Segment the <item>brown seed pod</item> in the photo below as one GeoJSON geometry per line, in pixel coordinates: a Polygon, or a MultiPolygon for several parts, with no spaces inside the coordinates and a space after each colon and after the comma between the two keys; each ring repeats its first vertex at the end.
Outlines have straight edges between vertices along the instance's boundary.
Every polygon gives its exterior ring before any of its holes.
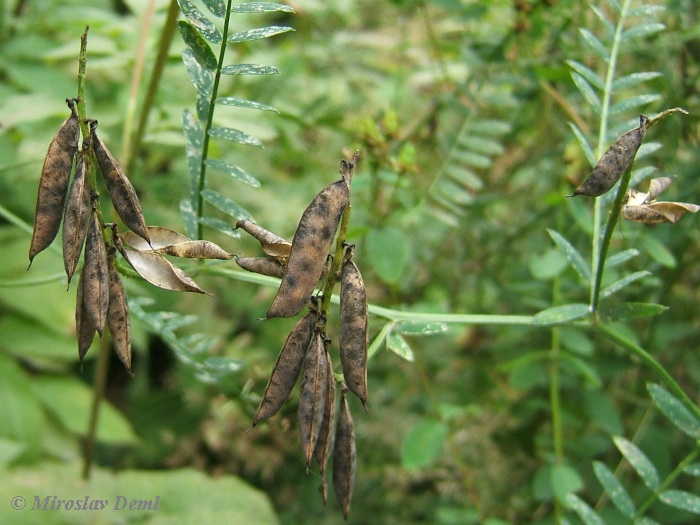
{"type": "Polygon", "coordinates": [[[365,406],[367,399],[367,357],[368,335],[368,310],[366,294],[364,283],[358,268],[352,260],[354,246],[349,246],[346,252],[341,271],[340,314],[340,333],[339,342],[341,363],[345,381],[348,387],[360,400],[365,406]]]}
{"type": "Polygon", "coordinates": [[[86,155],[86,143],[78,156],[75,175],[69,192],[64,215],[62,236],[64,265],[69,284],[79,261],[88,228],[91,208],[85,161],[86,155]]]}
{"type": "Polygon", "coordinates": [[[93,211],[86,240],[85,253],[85,260],[81,277],[84,281],[84,305],[91,320],[100,336],[103,332],[109,303],[109,282],[107,258],[105,243],[102,234],[102,227],[97,213],[93,211]]]}
{"type": "Polygon", "coordinates": [[[131,354],[132,356],[130,329],[130,319],[126,293],[120,276],[115,264],[116,251],[114,247],[110,247],[109,254],[108,270],[109,276],[109,305],[107,315],[107,320],[114,348],[117,355],[124,365],[130,375],[131,373],[131,354]]]}
{"type": "Polygon", "coordinates": [[[299,397],[298,416],[301,441],[307,467],[309,467],[319,436],[323,420],[327,398],[328,378],[327,379],[328,369],[326,345],[326,339],[321,331],[316,330],[307,352],[304,363],[299,397]]]}
{"type": "Polygon", "coordinates": [[[83,359],[90,347],[97,331],[95,326],[87,312],[84,300],[84,278],[85,272],[82,272],[79,279],[76,300],[76,311],[75,315],[76,323],[76,330],[78,342],[79,357],[82,368],[83,359]]]}
{"type": "Polygon", "coordinates": [[[176,231],[160,226],[148,226],[147,230],[150,238],[150,243],[130,230],[119,235],[122,242],[139,251],[145,251],[152,253],[166,254],[182,258],[221,259],[225,260],[234,257],[212,241],[200,240],[192,240],[176,231]]]}
{"type": "Polygon", "coordinates": [[[324,505],[326,504],[327,498],[327,482],[326,473],[327,461],[333,446],[335,427],[335,393],[336,389],[334,372],[330,356],[327,351],[326,357],[328,370],[326,375],[328,381],[325,407],[322,421],[316,445],[314,449],[313,456],[314,461],[318,464],[322,482],[320,488],[324,505]]]}
{"type": "Polygon", "coordinates": [[[346,394],[346,389],[344,385],[341,389],[341,397],[340,410],[335,435],[335,440],[333,452],[333,480],[335,493],[342,510],[343,516],[347,521],[354,487],[356,468],[356,448],[353,422],[346,394]]]}
{"type": "Polygon", "coordinates": [[[127,227],[150,243],[150,239],[138,197],[132,185],[117,162],[96,133],[96,120],[92,126],[92,144],[100,171],[105,181],[110,198],[117,213],[127,227]]]}
{"type": "Polygon", "coordinates": [[[80,132],[79,119],[76,109],[77,99],[66,99],[71,115],[63,122],[50,144],[42,168],[36,205],[34,227],[29,251],[30,267],[35,256],[49,246],[58,233],[63,215],[73,161],[77,151],[80,132]]]}
{"type": "Polygon", "coordinates": [[[291,243],[271,232],[248,220],[239,220],[236,224],[236,228],[242,229],[258,240],[260,242],[263,252],[267,255],[274,258],[281,263],[285,264],[289,256],[291,248],[291,243]]]}
{"type": "Polygon", "coordinates": [[[267,313],[267,318],[294,316],[301,310],[311,295],[325,265],[341,217],[349,203],[349,182],[345,177],[329,185],[315,196],[303,213],[293,239],[287,267],[276,296],[267,313]]]}
{"type": "Polygon", "coordinates": [[[250,272],[256,273],[273,277],[282,278],[284,274],[285,266],[273,257],[240,257],[236,256],[235,258],[236,262],[241,268],[250,272]]]}
{"type": "Polygon", "coordinates": [[[686,213],[695,213],[700,211],[700,206],[690,203],[659,201],[652,200],[672,183],[672,177],[659,177],[651,180],[649,190],[646,194],[633,189],[627,191],[623,208],[623,217],[628,220],[651,224],[668,222],[675,223],[686,213]]]}
{"type": "Polygon", "coordinates": [[[288,336],[278,356],[262,398],[261,402],[252,422],[252,428],[260,422],[268,419],[277,413],[291,392],[296,382],[304,362],[304,358],[313,336],[315,327],[319,319],[319,311],[312,305],[307,313],[297,322],[288,336]]]}
{"type": "Polygon", "coordinates": [[[629,169],[644,138],[649,120],[646,116],[640,114],[640,126],[618,137],[598,161],[590,174],[582,184],[574,191],[572,196],[582,195],[594,197],[600,196],[610,190],[623,174],[629,169]]]}

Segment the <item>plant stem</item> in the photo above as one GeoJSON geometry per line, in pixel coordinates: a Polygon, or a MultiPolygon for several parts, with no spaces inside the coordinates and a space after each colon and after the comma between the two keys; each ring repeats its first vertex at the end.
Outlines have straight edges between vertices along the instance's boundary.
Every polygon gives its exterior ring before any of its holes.
{"type": "Polygon", "coordinates": [[[214,76],[213,84],[209,102],[209,110],[203,133],[202,148],[202,152],[200,164],[199,179],[197,185],[196,207],[195,207],[197,219],[197,239],[201,239],[203,235],[203,225],[201,221],[203,214],[204,200],[201,192],[205,189],[206,171],[207,168],[206,163],[208,151],[209,138],[209,131],[212,127],[215,104],[215,101],[221,77],[221,71],[226,51],[226,45],[228,36],[232,2],[232,0],[228,0],[224,25],[222,32],[222,42],[220,47],[216,70],[214,76]]]}
{"type": "Polygon", "coordinates": [[[89,479],[94,455],[94,449],[98,422],[101,403],[105,388],[109,366],[110,349],[110,345],[107,338],[103,338],[100,345],[94,376],[93,395],[88,429],[85,441],[82,476],[85,480],[89,479]]]}
{"type": "MultiPolygon", "coordinates": [[[[599,132],[596,153],[597,158],[603,156],[607,133],[607,125],[618,56],[622,37],[623,27],[630,0],[625,0],[621,8],[611,47],[602,100],[599,132]]],[[[602,219],[602,211],[603,203],[601,198],[595,198],[593,222],[592,255],[591,266],[593,278],[591,287],[589,308],[591,313],[595,313],[600,292],[600,286],[607,248],[602,247],[600,231],[602,219]]]]}
{"type": "Polygon", "coordinates": [[[166,18],[161,35],[159,46],[148,87],[144,98],[143,105],[140,112],[139,121],[129,149],[131,153],[126,159],[127,174],[131,172],[133,168],[134,158],[140,148],[148,121],[165,65],[167,62],[168,52],[174,36],[179,12],[179,8],[176,0],[171,0],[166,18]]]}
{"type": "Polygon", "coordinates": [[[602,323],[598,325],[601,332],[611,340],[619,344],[630,351],[637,356],[657,373],[666,385],[683,403],[695,416],[700,419],[700,409],[685,392],[670,374],[652,355],[632,341],[628,339],[616,332],[608,326],[602,323]]]}

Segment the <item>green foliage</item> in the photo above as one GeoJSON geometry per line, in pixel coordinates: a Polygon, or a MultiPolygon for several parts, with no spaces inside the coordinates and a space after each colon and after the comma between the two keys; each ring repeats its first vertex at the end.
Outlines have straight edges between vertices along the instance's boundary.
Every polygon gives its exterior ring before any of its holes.
{"type": "MultiPolygon", "coordinates": [[[[211,239],[235,254],[259,249],[232,228],[238,218],[250,218],[289,239],[309,197],[336,174],[339,150],[360,148],[363,160],[353,183],[352,219],[348,235],[367,284],[370,300],[369,412],[354,411],[358,443],[358,479],[349,523],[637,523],[692,523],[697,520],[700,483],[697,441],[699,433],[696,294],[698,279],[697,217],[651,227],[619,219],[626,187],[643,188],[650,177],[676,175],[668,200],[695,202],[698,56],[694,7],[672,2],[421,2],[299,3],[297,16],[280,4],[182,0],[182,21],[167,26],[166,2],[156,2],[153,23],[139,48],[139,32],[146,23],[145,3],[126,1],[120,13],[109,2],[27,2],[18,13],[5,9],[1,23],[0,184],[0,387],[2,487],[20,487],[23,479],[46,479],[53,487],[78,481],[75,465],[86,428],[93,360],[79,373],[74,341],[73,290],[66,293],[58,254],[47,250],[26,275],[26,254],[41,157],[64,112],[63,99],[74,94],[77,36],[91,23],[87,98],[111,144],[124,136],[124,162],[140,196],[148,223],[181,226],[190,237],[211,239]],[[651,126],[630,171],[612,191],[596,199],[567,198],[618,135],[638,126],[640,112],[651,116],[680,105],[691,115],[671,115],[651,126]],[[161,47],[165,54],[150,107],[134,66],[137,57],[150,64],[161,47]],[[129,149],[138,112],[150,117],[139,147],[129,149]],[[165,27],[181,35],[168,51],[165,27]],[[67,461],[70,467],[53,467],[47,460],[67,461]]],[[[182,465],[227,476],[222,504],[234,515],[250,492],[229,475],[237,475],[266,492],[283,523],[333,523],[339,518],[336,507],[320,508],[315,472],[304,477],[295,434],[289,429],[297,407],[291,400],[274,419],[246,434],[276,353],[291,325],[260,323],[277,281],[240,272],[228,263],[206,263],[185,268],[215,297],[174,298],[127,278],[134,327],[135,379],[111,374],[98,435],[97,463],[110,469],[137,468],[109,477],[98,467],[94,483],[154,483],[182,483],[177,518],[202,520],[203,505],[188,494],[220,493],[200,474],[152,470],[182,465]]]]}

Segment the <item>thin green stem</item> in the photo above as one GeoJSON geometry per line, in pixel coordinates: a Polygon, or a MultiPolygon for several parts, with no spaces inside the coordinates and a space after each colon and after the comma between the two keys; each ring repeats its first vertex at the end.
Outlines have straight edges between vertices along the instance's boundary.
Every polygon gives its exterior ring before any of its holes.
{"type": "Polygon", "coordinates": [[[110,345],[106,337],[101,340],[94,376],[93,395],[88,429],[85,441],[82,477],[86,480],[90,478],[92,464],[94,456],[94,450],[100,409],[106,383],[109,366],[110,345]]]}
{"type": "MultiPolygon", "coordinates": [[[[596,153],[598,159],[603,155],[606,141],[608,120],[618,57],[622,38],[623,26],[629,6],[630,0],[625,0],[621,8],[611,47],[601,106],[600,125],[598,135],[598,143],[596,153]]],[[[594,207],[591,268],[593,273],[593,277],[590,294],[590,312],[595,312],[600,291],[599,289],[604,267],[604,256],[603,251],[607,252],[607,248],[602,249],[600,229],[602,221],[603,205],[602,199],[596,197],[594,207]]]]}
{"type": "Polygon", "coordinates": [[[634,342],[626,338],[606,325],[601,323],[597,326],[603,334],[609,339],[621,345],[639,358],[657,373],[666,385],[683,403],[696,417],[700,419],[700,409],[685,392],[666,369],[654,357],[641,347],[634,342]]]}
{"type": "Polygon", "coordinates": [[[177,25],[177,19],[179,12],[179,7],[176,0],[171,0],[166,17],[161,36],[158,49],[153,68],[140,113],[139,120],[129,149],[131,153],[126,160],[127,174],[133,170],[134,159],[140,148],[151,111],[160,82],[162,78],[163,71],[168,58],[168,54],[175,32],[177,25]]]}
{"type": "Polygon", "coordinates": [[[696,443],[696,447],[682,460],[679,463],[669,475],[661,482],[659,486],[639,507],[634,516],[636,524],[636,519],[642,517],[648,508],[650,508],[657,500],[660,494],[667,489],[684,470],[697,458],[700,453],[700,443],[696,443]]]}
{"type": "Polygon", "coordinates": [[[219,52],[219,57],[217,61],[217,66],[214,76],[213,84],[209,102],[209,110],[203,133],[202,151],[197,189],[197,204],[196,208],[197,220],[197,238],[201,239],[203,235],[203,225],[201,221],[203,214],[204,200],[202,193],[205,188],[208,148],[210,138],[209,131],[212,126],[215,106],[215,102],[221,77],[221,71],[226,51],[226,44],[228,36],[232,2],[232,0],[228,0],[222,35],[222,41],[219,52]]]}

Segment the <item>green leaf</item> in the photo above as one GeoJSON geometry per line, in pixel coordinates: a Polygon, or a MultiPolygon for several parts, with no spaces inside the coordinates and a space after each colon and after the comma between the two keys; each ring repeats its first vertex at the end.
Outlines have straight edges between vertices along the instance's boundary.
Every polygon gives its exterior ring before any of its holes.
{"type": "Polygon", "coordinates": [[[602,290],[600,294],[600,298],[603,299],[607,298],[624,288],[630,284],[651,275],[651,272],[645,270],[632,273],[614,282],[602,290]]]}
{"type": "Polygon", "coordinates": [[[250,2],[233,6],[231,11],[235,13],[250,13],[273,12],[278,11],[291,13],[295,12],[293,8],[284,4],[264,2],[250,2]]]}
{"type": "Polygon", "coordinates": [[[232,34],[227,38],[227,42],[232,43],[237,43],[257,40],[266,38],[291,31],[295,31],[292,27],[278,26],[268,26],[261,28],[257,28],[232,34]]]}
{"type": "Polygon", "coordinates": [[[261,186],[260,182],[241,168],[231,163],[222,160],[214,159],[206,159],[205,164],[215,170],[225,173],[235,179],[257,188],[261,186]]]}
{"type": "Polygon", "coordinates": [[[644,516],[636,519],[635,518],[634,525],[660,525],[658,522],[648,517],[644,516]]]}
{"type": "Polygon", "coordinates": [[[221,74],[228,75],[260,75],[279,74],[279,72],[276,68],[258,64],[236,64],[223,67],[221,70],[221,74]]]}
{"type": "Polygon", "coordinates": [[[531,255],[528,264],[530,271],[535,278],[539,280],[549,280],[554,278],[560,274],[567,266],[567,259],[558,248],[551,248],[541,253],[535,253],[531,255]]]}
{"type": "Polygon", "coordinates": [[[460,138],[460,143],[462,143],[470,149],[477,152],[490,156],[494,156],[501,155],[504,151],[503,145],[499,142],[490,138],[471,134],[467,134],[460,138]]]}
{"type": "Polygon", "coordinates": [[[614,505],[626,516],[630,518],[634,517],[635,510],[635,506],[632,500],[622,484],[617,479],[612,471],[604,464],[598,461],[594,461],[593,464],[594,471],[596,476],[614,505]]]}
{"type": "Polygon", "coordinates": [[[470,124],[469,130],[473,133],[477,133],[481,135],[487,135],[497,137],[501,136],[511,131],[512,125],[507,121],[491,119],[481,119],[470,124]]]}
{"type": "Polygon", "coordinates": [[[614,436],[613,440],[616,446],[640,477],[644,483],[650,490],[655,491],[658,487],[660,482],[659,475],[655,467],[643,452],[634,444],[623,437],[619,436],[614,436]]]}
{"type": "Polygon", "coordinates": [[[228,96],[226,97],[220,97],[215,100],[215,103],[225,105],[253,109],[269,111],[279,113],[279,111],[273,107],[253,101],[242,99],[235,97],[228,96]]]}
{"type": "Polygon", "coordinates": [[[636,249],[632,248],[617,253],[609,257],[606,261],[606,268],[610,268],[621,264],[639,255],[640,252],[636,249]]]}
{"type": "Polygon", "coordinates": [[[663,266],[669,268],[675,268],[677,264],[677,260],[673,253],[655,237],[652,235],[643,235],[640,241],[641,247],[650,257],[663,266]]]}
{"type": "Polygon", "coordinates": [[[226,5],[224,0],[202,0],[202,3],[208,8],[211,13],[220,18],[224,18],[226,15],[226,5]]]}
{"type": "MultiPolygon", "coordinates": [[[[69,431],[83,437],[87,435],[93,395],[91,388],[83,383],[68,377],[46,377],[36,376],[31,382],[31,388],[42,402],[45,409],[58,419],[69,431]]],[[[115,409],[110,403],[105,402],[101,404],[97,432],[97,437],[99,441],[112,444],[134,444],[138,441],[129,423],[122,414],[115,409]]]]}
{"type": "Polygon", "coordinates": [[[180,20],[177,24],[184,42],[187,47],[192,53],[196,61],[205,69],[213,71],[217,69],[217,62],[216,58],[208,44],[200,34],[196,31],[192,25],[185,21],[180,20]]]}
{"type": "Polygon", "coordinates": [[[21,316],[4,314],[4,317],[0,318],[0,349],[20,359],[29,361],[36,366],[54,366],[59,363],[69,363],[78,360],[77,344],[74,336],[63,333],[57,333],[44,327],[37,329],[37,322],[21,316]]]}
{"type": "Polygon", "coordinates": [[[670,489],[665,491],[660,494],[659,499],[664,503],[670,506],[696,514],[700,514],[700,496],[686,491],[670,489]]]}
{"type": "Polygon", "coordinates": [[[666,25],[659,23],[648,23],[639,25],[633,26],[623,31],[622,37],[624,41],[629,41],[633,39],[639,39],[648,37],[664,30],[666,25]]]}
{"type": "Polygon", "coordinates": [[[405,335],[418,336],[432,335],[447,332],[448,326],[446,323],[438,322],[406,321],[401,321],[395,324],[395,331],[405,335]]]}
{"type": "Polygon", "coordinates": [[[657,94],[647,94],[645,95],[639,95],[630,97],[612,105],[609,110],[609,115],[614,115],[626,113],[630,111],[649,104],[661,99],[661,95],[657,94]]]}
{"type": "Polygon", "coordinates": [[[220,219],[208,216],[204,216],[199,219],[200,223],[204,225],[227,235],[236,238],[240,238],[240,233],[228,223],[220,219]]]}
{"type": "Polygon", "coordinates": [[[490,167],[492,164],[492,159],[488,156],[463,149],[452,154],[454,160],[469,167],[484,169],[490,167]]]}
{"type": "Polygon", "coordinates": [[[387,348],[405,360],[410,362],[414,362],[414,354],[408,342],[398,333],[392,331],[387,338],[387,348]]]}
{"type": "Polygon", "coordinates": [[[213,74],[209,71],[202,68],[195,58],[190,49],[185,49],[182,54],[182,59],[189,77],[191,81],[198,93],[206,97],[210,97],[213,89],[213,74]]]}
{"type": "Polygon", "coordinates": [[[553,464],[550,473],[550,480],[554,496],[563,503],[566,503],[568,495],[580,490],[583,486],[583,481],[580,475],[573,467],[562,464],[553,464]]]}
{"type": "Polygon", "coordinates": [[[178,0],[178,3],[182,12],[195,29],[207,40],[215,44],[220,44],[222,41],[222,35],[216,26],[196,7],[188,0],[178,0]]]}
{"type": "Polygon", "coordinates": [[[591,167],[595,165],[597,161],[597,159],[594,151],[584,134],[573,122],[568,122],[569,126],[573,132],[587,159],[591,167]]]}
{"type": "Polygon", "coordinates": [[[262,147],[263,145],[259,139],[239,130],[231,128],[210,128],[209,133],[210,136],[237,143],[244,145],[258,147],[262,147]]]}
{"type": "Polygon", "coordinates": [[[663,76],[661,72],[637,72],[620,77],[613,82],[613,90],[616,91],[624,89],[628,89],[650,80],[663,76]]]}
{"type": "Polygon", "coordinates": [[[252,216],[242,207],[229,198],[214,190],[209,189],[205,189],[201,191],[202,198],[226,214],[239,220],[242,219],[253,220],[252,216]]]}
{"type": "Polygon", "coordinates": [[[577,514],[586,525],[606,525],[603,520],[591,507],[575,494],[572,493],[567,495],[566,502],[571,509],[577,514]]]}
{"type": "Polygon", "coordinates": [[[582,37],[584,42],[606,63],[610,61],[610,56],[608,50],[592,32],[584,28],[580,28],[579,31],[582,37]]]}
{"type": "Polygon", "coordinates": [[[402,231],[392,227],[387,227],[369,230],[366,240],[366,245],[368,260],[382,281],[386,283],[395,283],[399,281],[408,262],[409,254],[409,249],[407,241],[402,231]]]}
{"type": "Polygon", "coordinates": [[[576,72],[572,72],[571,76],[576,86],[583,97],[596,114],[600,114],[602,110],[601,102],[599,97],[585,78],[576,72]]]}
{"type": "Polygon", "coordinates": [[[671,394],[660,385],[653,383],[648,383],[647,389],[654,403],[661,412],[678,428],[693,439],[700,439],[700,420],[687,409],[680,400],[671,394]]]}
{"type": "Polygon", "coordinates": [[[594,87],[602,91],[605,87],[605,82],[601,79],[599,75],[589,68],[581,63],[574,60],[567,60],[566,62],[569,66],[586,80],[590,84],[594,87]]]}
{"type": "Polygon", "coordinates": [[[585,317],[590,315],[589,306],[583,303],[573,303],[569,304],[552,307],[539,312],[533,316],[533,325],[545,326],[561,324],[585,317]]]}
{"type": "Polygon", "coordinates": [[[585,390],[584,395],[584,402],[586,411],[593,422],[600,428],[608,434],[615,435],[623,430],[623,424],[621,418],[617,409],[608,396],[598,389],[590,388],[585,390]]]}
{"type": "Polygon", "coordinates": [[[547,229],[547,231],[554,242],[564,255],[583,281],[586,283],[590,283],[591,277],[590,268],[589,268],[581,255],[571,243],[559,233],[552,229],[547,229]]]}
{"type": "Polygon", "coordinates": [[[186,236],[196,240],[197,237],[197,217],[193,210],[192,203],[189,199],[183,199],[180,203],[180,211],[185,229],[186,236]]]}
{"type": "Polygon", "coordinates": [[[687,474],[688,474],[695,477],[700,477],[700,463],[694,463],[685,467],[683,471],[687,474]]]}
{"type": "Polygon", "coordinates": [[[401,452],[401,461],[404,468],[410,471],[415,471],[427,466],[441,454],[447,434],[448,429],[446,425],[439,421],[425,419],[417,423],[403,440],[401,452]]]}
{"type": "Polygon", "coordinates": [[[606,321],[620,321],[657,316],[668,310],[668,306],[650,303],[627,302],[619,304],[604,304],[599,307],[597,311],[600,318],[606,321]]]}
{"type": "Polygon", "coordinates": [[[187,160],[190,176],[192,181],[198,181],[200,175],[201,163],[201,150],[203,145],[204,133],[203,129],[200,123],[192,112],[186,109],[182,115],[182,123],[186,144],[186,148],[185,152],[187,160]]]}
{"type": "Polygon", "coordinates": [[[627,15],[629,17],[650,17],[661,13],[666,11],[666,6],[660,5],[640,5],[635,7],[630,8],[627,15]]]}

